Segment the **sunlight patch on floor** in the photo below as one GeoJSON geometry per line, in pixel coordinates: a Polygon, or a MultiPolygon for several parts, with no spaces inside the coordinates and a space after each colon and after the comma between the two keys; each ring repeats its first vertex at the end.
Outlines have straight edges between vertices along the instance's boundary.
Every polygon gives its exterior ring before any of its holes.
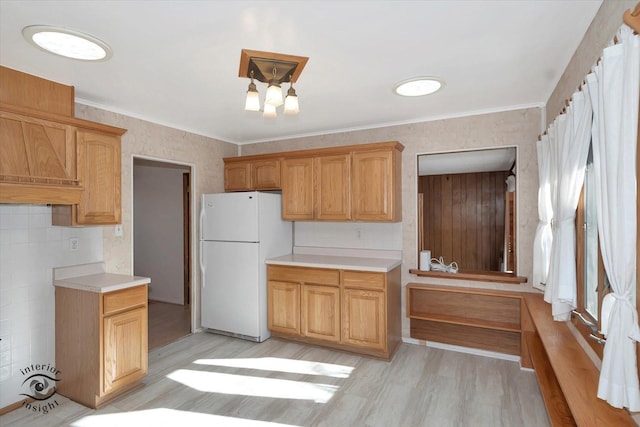
{"type": "Polygon", "coordinates": [[[165,427],[185,426],[194,427],[214,426],[237,427],[297,427],[292,425],[263,421],[208,414],[164,408],[127,412],[86,416],[70,424],[73,427],[138,427],[142,426],[165,427]]]}
{"type": "Polygon", "coordinates": [[[317,403],[325,403],[330,400],[337,390],[338,386],[297,381],[230,374],[180,369],[167,375],[168,378],[199,391],[204,392],[239,395],[304,400],[311,400],[317,403]]]}
{"type": "Polygon", "coordinates": [[[192,362],[196,364],[242,368],[270,371],[323,376],[327,376],[337,378],[348,378],[352,372],[354,368],[348,366],[318,362],[313,361],[297,360],[283,358],[267,357],[262,358],[245,358],[217,359],[200,359],[192,362]]]}

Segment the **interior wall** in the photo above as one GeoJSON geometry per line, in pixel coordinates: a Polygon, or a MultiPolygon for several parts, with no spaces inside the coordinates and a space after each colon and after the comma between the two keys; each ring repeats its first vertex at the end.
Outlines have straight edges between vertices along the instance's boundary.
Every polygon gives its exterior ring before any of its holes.
{"type": "Polygon", "coordinates": [[[638,0],[604,0],[597,14],[589,27],[546,104],[546,123],[548,127],[565,106],[565,100],[570,99],[573,94],[601,55],[602,51],[612,40],[616,32],[623,24],[622,17],[624,12],[628,9],[633,10],[638,0]]]}
{"type": "Polygon", "coordinates": [[[402,250],[402,223],[371,223],[349,222],[294,222],[294,246],[303,246],[337,248],[347,248],[389,250],[402,250]]]}
{"type": "MultiPolygon", "coordinates": [[[[243,155],[311,148],[394,140],[401,142],[405,147],[402,158],[403,218],[403,252],[402,281],[403,287],[407,282],[430,283],[457,286],[502,288],[534,291],[530,284],[532,279],[532,247],[537,221],[537,195],[538,179],[535,143],[543,122],[541,109],[530,108],[503,112],[366,130],[290,139],[259,144],[243,145],[240,150],[243,155]],[[517,213],[518,227],[517,231],[518,275],[528,277],[528,283],[520,285],[502,285],[441,279],[423,278],[409,274],[408,269],[417,267],[416,195],[417,191],[417,155],[433,152],[496,147],[501,146],[517,146],[517,213]]],[[[551,122],[565,101],[577,87],[622,23],[622,15],[625,9],[633,9],[636,0],[605,0],[568,65],[560,64],[565,70],[545,107],[546,122],[551,122]]],[[[409,337],[408,324],[405,314],[404,291],[402,297],[403,336],[409,337]]]]}
{"type": "MultiPolygon", "coordinates": [[[[530,284],[532,275],[532,248],[537,220],[537,189],[538,179],[535,142],[540,129],[541,112],[539,108],[524,109],[412,124],[276,141],[242,146],[242,155],[248,155],[284,151],[385,141],[398,141],[406,147],[402,153],[402,220],[401,224],[403,263],[401,267],[403,288],[407,283],[430,283],[447,285],[533,291],[530,284]],[[517,285],[420,277],[410,274],[409,269],[418,268],[417,229],[417,157],[422,154],[509,146],[515,146],[517,150],[518,228],[518,275],[528,277],[528,283],[517,285]]],[[[409,325],[405,315],[404,290],[402,296],[403,336],[409,337],[409,325]]]]}
{"type": "Polygon", "coordinates": [[[183,174],[189,171],[189,167],[174,167],[155,162],[151,164],[150,162],[134,160],[134,275],[152,278],[149,287],[149,299],[176,304],[184,304],[184,277],[183,182],[183,174]]]}
{"type": "Polygon", "coordinates": [[[51,225],[51,206],[41,205],[0,204],[0,409],[25,398],[19,394],[30,392],[23,384],[26,377],[19,371],[32,364],[55,364],[55,294],[53,284],[53,268],[103,261],[103,227],[60,227],[51,225]],[[78,250],[71,250],[70,238],[78,238],[78,250]]]}
{"type": "MultiPolygon", "coordinates": [[[[174,161],[192,165],[192,191],[191,195],[195,209],[192,215],[193,222],[192,259],[199,259],[197,246],[199,227],[196,215],[199,211],[201,193],[224,192],[224,170],[223,157],[237,156],[237,146],[210,138],[93,107],[76,103],[76,117],[128,129],[122,138],[122,214],[123,236],[116,238],[113,226],[104,227],[103,248],[107,271],[114,273],[133,274],[132,261],[132,159],[134,155],[157,159],[161,161],[174,161]]],[[[199,301],[200,278],[196,263],[192,263],[192,302],[199,301]]],[[[193,324],[195,328],[200,328],[199,304],[192,304],[193,324]]]]}
{"type": "Polygon", "coordinates": [[[449,264],[454,260],[460,270],[500,271],[503,259],[505,227],[505,206],[506,178],[510,171],[432,175],[419,177],[419,188],[423,192],[424,232],[424,249],[430,250],[433,258],[443,257],[445,263],[449,264]]]}

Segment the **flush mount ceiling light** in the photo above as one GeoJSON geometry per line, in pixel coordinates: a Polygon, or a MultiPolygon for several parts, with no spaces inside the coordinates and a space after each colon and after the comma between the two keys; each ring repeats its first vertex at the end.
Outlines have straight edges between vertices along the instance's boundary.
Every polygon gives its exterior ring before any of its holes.
{"type": "Polygon", "coordinates": [[[260,111],[260,105],[259,94],[254,79],[268,85],[263,108],[263,117],[277,117],[277,108],[284,103],[284,114],[290,115],[297,114],[299,110],[298,98],[293,85],[297,80],[309,58],[282,54],[242,49],[241,54],[239,77],[251,79],[246,95],[245,104],[245,111],[260,111]],[[283,99],[281,83],[290,83],[286,98],[283,99]]]}
{"type": "Polygon", "coordinates": [[[51,53],[69,58],[88,61],[104,61],[108,59],[112,56],[112,50],[106,43],[90,35],[76,31],[57,27],[42,25],[27,26],[22,30],[22,34],[27,41],[36,47],[51,53]]]}
{"type": "Polygon", "coordinates": [[[426,95],[434,93],[441,89],[444,85],[444,81],[435,77],[418,77],[399,82],[394,87],[394,92],[401,96],[413,97],[426,95]]]}

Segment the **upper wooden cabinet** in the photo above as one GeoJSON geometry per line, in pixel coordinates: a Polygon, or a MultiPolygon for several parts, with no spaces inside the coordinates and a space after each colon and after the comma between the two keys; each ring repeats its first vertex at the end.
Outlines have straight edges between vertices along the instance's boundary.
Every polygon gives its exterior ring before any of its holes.
{"type": "Polygon", "coordinates": [[[313,160],[312,156],[305,158],[296,158],[284,159],[282,163],[282,218],[286,220],[310,220],[314,219],[314,210],[313,206],[314,196],[314,184],[313,177],[314,175],[313,160]]]}
{"type": "Polygon", "coordinates": [[[262,189],[282,189],[283,219],[295,221],[337,221],[396,222],[401,220],[401,152],[404,147],[398,141],[275,153],[225,159],[225,191],[242,191],[262,189]],[[276,185],[278,170],[280,180],[276,185]]]}
{"type": "Polygon", "coordinates": [[[52,224],[64,226],[99,225],[112,225],[121,223],[121,147],[120,138],[116,136],[84,130],[77,130],[78,176],[84,187],[79,203],[72,205],[54,205],[52,209],[52,224]]]}
{"type": "Polygon", "coordinates": [[[225,162],[224,168],[225,186],[225,191],[229,192],[234,191],[248,191],[251,189],[250,172],[250,162],[235,162],[230,164],[225,162]]]}
{"type": "Polygon", "coordinates": [[[282,217],[286,220],[316,220],[347,221],[351,219],[351,204],[350,177],[351,161],[350,154],[341,154],[337,155],[300,158],[291,158],[283,160],[282,175],[282,181],[283,208],[282,217]]]}
{"type": "Polygon", "coordinates": [[[74,129],[70,126],[44,120],[35,119],[25,116],[0,111],[0,136],[3,141],[18,141],[18,144],[1,143],[0,148],[3,154],[0,158],[0,172],[5,178],[14,177],[18,180],[23,177],[31,177],[35,180],[40,179],[44,184],[48,181],[72,182],[76,181],[75,144],[74,129]]]}
{"type": "Polygon", "coordinates": [[[281,185],[281,173],[280,169],[281,163],[279,159],[274,160],[264,160],[251,162],[251,171],[252,187],[257,190],[280,189],[281,185]]]}
{"type": "Polygon", "coordinates": [[[225,180],[225,191],[229,192],[236,191],[271,190],[275,190],[280,189],[281,185],[280,159],[250,160],[242,160],[242,158],[224,159],[225,164],[224,168],[225,180]]]}
{"type": "Polygon", "coordinates": [[[353,172],[352,177],[353,193],[353,219],[357,221],[401,221],[401,190],[400,186],[401,176],[401,159],[397,150],[386,149],[382,150],[359,152],[353,152],[353,172]]]}
{"type": "Polygon", "coordinates": [[[351,158],[350,154],[339,154],[341,155],[321,156],[314,159],[314,165],[315,213],[314,217],[318,220],[347,221],[351,219],[351,158]]]}
{"type": "Polygon", "coordinates": [[[0,203],[30,203],[59,205],[53,208],[53,225],[115,224],[120,222],[121,208],[121,190],[120,139],[126,130],[73,117],[73,87],[62,85],[0,66],[0,203]]]}
{"type": "Polygon", "coordinates": [[[26,108],[70,117],[74,117],[75,97],[74,87],[51,81],[13,69],[2,66],[0,66],[0,103],[9,104],[26,108]]]}

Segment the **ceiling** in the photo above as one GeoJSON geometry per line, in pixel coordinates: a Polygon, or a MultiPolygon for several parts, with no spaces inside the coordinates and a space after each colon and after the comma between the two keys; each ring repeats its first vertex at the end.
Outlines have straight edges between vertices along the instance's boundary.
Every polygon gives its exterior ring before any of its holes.
{"type": "Polygon", "coordinates": [[[449,152],[447,153],[427,154],[418,156],[418,176],[433,175],[488,172],[505,171],[513,169],[516,161],[516,147],[449,152]]]}
{"type": "MultiPolygon", "coordinates": [[[[0,64],[75,87],[78,102],[238,144],[371,128],[543,105],[548,99],[603,0],[567,1],[512,0],[492,1],[64,1],[26,1],[0,0],[0,64]],[[244,97],[250,80],[237,77],[242,48],[310,57],[295,86],[300,101],[300,114],[267,119],[254,112],[244,112],[244,97]],[[40,24],[54,25],[88,33],[108,43],[115,53],[109,61],[91,63],[59,57],[34,48],[21,36],[22,27],[40,24]],[[398,81],[420,76],[435,76],[446,80],[446,86],[434,95],[412,98],[399,97],[391,91],[398,81]]],[[[263,100],[266,87],[259,82],[258,87],[263,100]]]]}

